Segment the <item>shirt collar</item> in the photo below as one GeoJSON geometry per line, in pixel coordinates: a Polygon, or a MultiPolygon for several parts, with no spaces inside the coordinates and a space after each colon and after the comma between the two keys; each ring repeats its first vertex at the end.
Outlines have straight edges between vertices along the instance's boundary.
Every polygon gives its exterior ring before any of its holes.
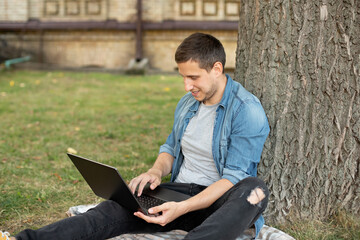
{"type": "Polygon", "coordinates": [[[226,73],[227,81],[226,86],[221,100],[219,104],[219,106],[221,106],[225,108],[226,108],[230,94],[232,88],[233,82],[232,78],[227,74],[226,73]]]}

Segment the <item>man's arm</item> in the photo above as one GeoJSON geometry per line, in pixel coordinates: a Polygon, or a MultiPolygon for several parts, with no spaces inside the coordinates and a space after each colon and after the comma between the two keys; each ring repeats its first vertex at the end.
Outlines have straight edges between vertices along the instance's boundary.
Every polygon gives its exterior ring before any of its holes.
{"type": "Polygon", "coordinates": [[[186,211],[187,212],[195,211],[201,209],[209,207],[211,205],[227,191],[234,185],[228,180],[226,179],[221,179],[214,183],[198,194],[193,197],[188,199],[185,201],[181,203],[186,211]]]}
{"type": "Polygon", "coordinates": [[[226,158],[224,167],[221,178],[226,178],[234,184],[250,176],[256,176],[257,166],[260,160],[264,144],[269,132],[269,125],[264,111],[259,101],[252,100],[248,100],[241,104],[231,123],[231,133],[228,137],[228,141],[225,142],[227,150],[226,151],[226,158]]]}
{"type": "Polygon", "coordinates": [[[174,159],[172,155],[165,152],[159,154],[152,168],[151,168],[146,172],[131,180],[129,184],[129,187],[133,193],[134,193],[138,185],[139,186],[138,191],[138,193],[139,197],[142,193],[143,189],[147,183],[151,183],[150,187],[152,190],[156,188],[161,182],[161,178],[164,176],[168,175],[171,171],[172,166],[174,159]]]}
{"type": "Polygon", "coordinates": [[[223,195],[226,191],[230,189],[233,185],[228,179],[222,179],[214,183],[198,194],[184,201],[180,202],[168,202],[156,207],[149,209],[149,214],[154,214],[162,212],[162,215],[154,217],[147,216],[140,212],[133,213],[134,215],[139,217],[150,223],[158,224],[164,226],[178,217],[187,213],[193,211],[209,207],[212,204],[223,195]]]}

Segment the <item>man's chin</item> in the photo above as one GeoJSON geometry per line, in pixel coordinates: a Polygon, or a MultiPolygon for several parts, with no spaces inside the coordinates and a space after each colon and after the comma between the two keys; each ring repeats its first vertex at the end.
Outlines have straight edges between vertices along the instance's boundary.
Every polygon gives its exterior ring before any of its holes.
{"type": "Polygon", "coordinates": [[[203,102],[204,100],[204,98],[198,97],[194,97],[194,99],[200,102],[203,102]]]}

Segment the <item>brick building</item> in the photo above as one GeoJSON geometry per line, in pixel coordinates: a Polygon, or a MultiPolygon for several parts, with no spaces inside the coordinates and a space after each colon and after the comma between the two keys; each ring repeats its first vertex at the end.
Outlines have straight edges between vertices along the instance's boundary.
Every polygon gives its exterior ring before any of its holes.
{"type": "Polygon", "coordinates": [[[51,64],[62,67],[95,67],[111,69],[125,69],[131,59],[148,59],[151,68],[163,71],[173,71],[176,67],[173,58],[176,48],[183,38],[196,31],[209,32],[222,41],[227,53],[227,63],[226,67],[232,69],[235,65],[235,53],[237,41],[237,26],[240,0],[82,0],[0,0],[0,39],[3,43],[0,47],[0,51],[6,44],[21,50],[31,52],[35,61],[51,64]]]}

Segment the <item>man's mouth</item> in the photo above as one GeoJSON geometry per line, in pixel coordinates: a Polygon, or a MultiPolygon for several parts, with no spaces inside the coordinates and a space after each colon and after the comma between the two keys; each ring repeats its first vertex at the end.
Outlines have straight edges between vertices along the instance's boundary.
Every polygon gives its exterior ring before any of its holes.
{"type": "Polygon", "coordinates": [[[199,92],[200,91],[192,91],[191,94],[192,92],[192,96],[197,97],[197,96],[199,92]]]}

